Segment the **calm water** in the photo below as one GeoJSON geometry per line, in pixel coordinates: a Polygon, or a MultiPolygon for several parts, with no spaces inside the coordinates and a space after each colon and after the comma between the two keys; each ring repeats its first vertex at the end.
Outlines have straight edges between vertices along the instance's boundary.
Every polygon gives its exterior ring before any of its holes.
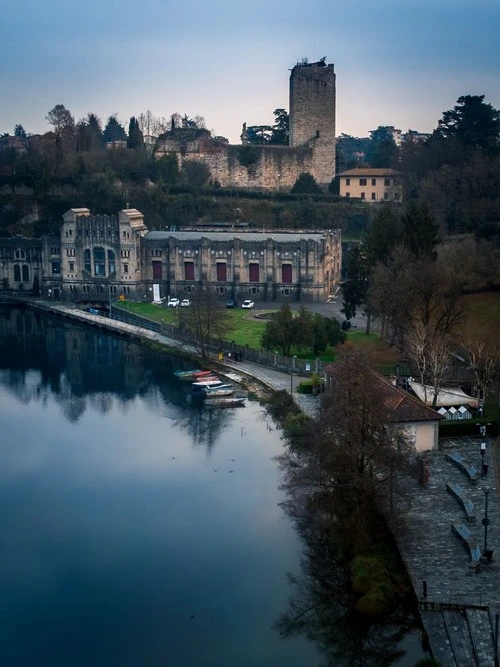
{"type": "Polygon", "coordinates": [[[302,544],[291,522],[280,508],[279,474],[273,457],[281,450],[280,434],[257,403],[238,410],[198,410],[186,401],[186,387],[172,377],[177,361],[161,358],[123,340],[25,311],[0,309],[0,533],[0,664],[12,667],[37,665],[129,667],[167,665],[174,667],[315,666],[322,663],[315,645],[300,637],[284,640],[272,625],[287,608],[291,591],[286,572],[299,573],[302,544]]]}

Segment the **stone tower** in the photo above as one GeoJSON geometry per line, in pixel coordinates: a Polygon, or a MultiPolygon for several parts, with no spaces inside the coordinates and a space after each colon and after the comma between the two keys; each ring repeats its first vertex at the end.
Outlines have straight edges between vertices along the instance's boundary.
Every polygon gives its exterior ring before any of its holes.
{"type": "Polygon", "coordinates": [[[304,63],[298,64],[292,69],[290,77],[290,98],[289,102],[290,116],[290,146],[295,147],[309,143],[313,149],[312,173],[319,185],[326,187],[331,181],[335,175],[335,140],[336,90],[334,65],[321,61],[314,63],[304,63]]]}

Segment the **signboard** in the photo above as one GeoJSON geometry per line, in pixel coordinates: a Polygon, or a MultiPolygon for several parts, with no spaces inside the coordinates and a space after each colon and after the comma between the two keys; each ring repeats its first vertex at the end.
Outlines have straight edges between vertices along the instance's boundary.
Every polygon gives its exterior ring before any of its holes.
{"type": "Polygon", "coordinates": [[[158,284],[153,284],[153,301],[156,303],[161,303],[160,292],[160,285],[158,284]]]}

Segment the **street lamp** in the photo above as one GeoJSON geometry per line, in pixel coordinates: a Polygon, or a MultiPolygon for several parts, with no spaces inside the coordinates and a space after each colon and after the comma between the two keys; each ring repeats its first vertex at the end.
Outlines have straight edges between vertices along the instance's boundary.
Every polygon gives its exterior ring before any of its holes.
{"type": "Polygon", "coordinates": [[[483,556],[487,561],[489,564],[492,560],[493,550],[487,548],[487,539],[488,525],[490,524],[490,520],[488,517],[488,496],[491,489],[487,487],[483,487],[483,491],[485,495],[485,516],[482,521],[482,523],[484,526],[484,545],[483,556]]]}

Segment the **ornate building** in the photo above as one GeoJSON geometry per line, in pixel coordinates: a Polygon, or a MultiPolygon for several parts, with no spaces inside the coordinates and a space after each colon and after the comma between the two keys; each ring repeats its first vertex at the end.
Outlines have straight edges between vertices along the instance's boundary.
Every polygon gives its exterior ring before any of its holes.
{"type": "Polygon", "coordinates": [[[178,231],[148,231],[142,214],[135,209],[122,210],[116,216],[92,215],[87,208],[70,209],[64,216],[60,235],[31,240],[18,237],[0,240],[0,255],[4,279],[3,287],[13,289],[40,290],[43,296],[83,302],[104,302],[121,297],[136,299],[152,298],[153,285],[158,285],[161,297],[183,296],[207,286],[220,294],[242,299],[315,301],[324,300],[333,293],[339,281],[341,266],[341,231],[289,233],[178,231]]]}

